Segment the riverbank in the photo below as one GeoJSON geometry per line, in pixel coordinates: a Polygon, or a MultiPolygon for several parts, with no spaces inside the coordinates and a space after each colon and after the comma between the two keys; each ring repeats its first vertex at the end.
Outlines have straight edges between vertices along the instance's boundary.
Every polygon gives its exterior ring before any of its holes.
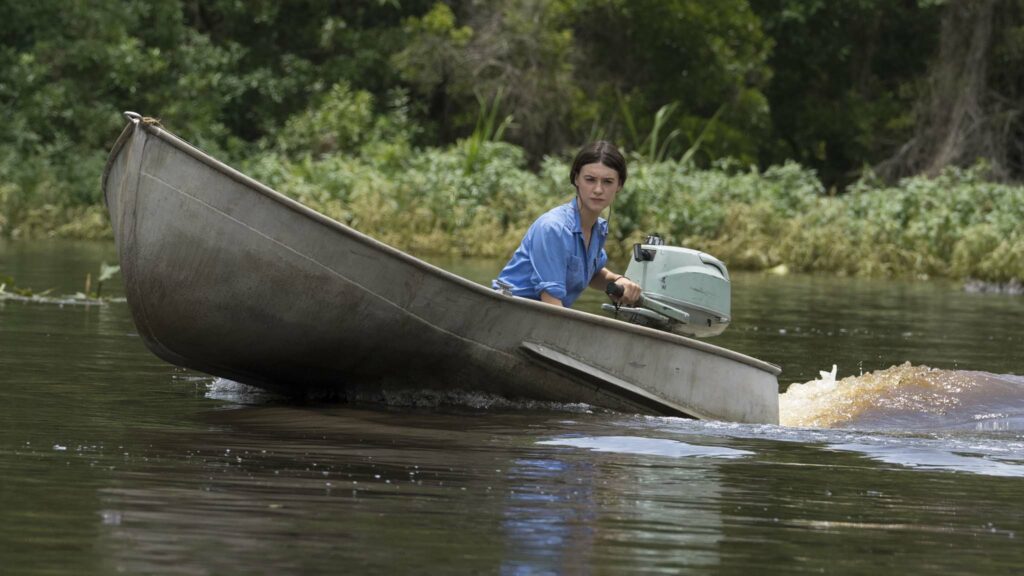
{"type": "MultiPolygon", "coordinates": [[[[723,162],[707,170],[679,161],[649,162],[637,157],[631,162],[629,179],[610,216],[612,236],[608,246],[612,258],[624,258],[631,245],[651,232],[659,232],[667,241],[711,252],[737,270],[773,270],[781,272],[825,272],[844,276],[972,279],[990,286],[1009,285],[1024,278],[1024,187],[989,182],[981,167],[970,170],[948,169],[936,178],[914,177],[890,187],[866,177],[844,195],[829,195],[813,171],[792,163],[760,171],[723,162]]],[[[548,157],[536,171],[527,169],[522,149],[499,142],[416,150],[400,144],[388,147],[378,142],[353,154],[292,156],[271,150],[236,163],[242,171],[327,215],[401,249],[418,254],[499,258],[512,253],[529,224],[543,211],[571,198],[565,161],[548,157]]],[[[101,204],[64,205],[34,200],[55,197],[47,194],[26,194],[17,184],[0,185],[0,235],[17,239],[52,237],[83,239],[110,238],[111,231],[101,204]]]]}

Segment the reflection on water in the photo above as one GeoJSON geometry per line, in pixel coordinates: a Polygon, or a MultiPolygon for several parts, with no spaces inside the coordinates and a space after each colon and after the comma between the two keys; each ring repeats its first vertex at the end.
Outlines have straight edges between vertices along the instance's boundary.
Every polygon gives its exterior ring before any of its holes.
{"type": "Polygon", "coordinates": [[[964,537],[981,538],[981,546],[941,559],[946,569],[1020,560],[1016,539],[1023,526],[1014,506],[1020,491],[1015,479],[1024,464],[943,453],[953,444],[919,438],[844,430],[812,430],[702,422],[674,418],[544,413],[510,413],[364,410],[341,407],[270,405],[218,409],[203,416],[209,430],[146,435],[147,460],[114,475],[112,486],[99,490],[99,518],[103,547],[121,570],[147,573],[171,563],[181,573],[232,571],[241,562],[258,573],[321,572],[340,560],[377,571],[416,572],[428,566],[471,572],[527,573],[749,570],[792,573],[794,559],[764,562],[765,547],[782,546],[805,557],[796,564],[811,572],[840,562],[853,572],[877,562],[859,554],[822,556],[820,546],[895,547],[906,552],[897,565],[909,570],[935,550],[959,545],[964,537]]]}
{"type": "Polygon", "coordinates": [[[1024,477],[1024,457],[1016,465],[988,458],[983,454],[963,455],[940,449],[900,445],[852,444],[830,444],[828,449],[856,452],[878,461],[907,467],[972,473],[993,476],[1024,477]]]}
{"type": "MultiPolygon", "coordinates": [[[[417,397],[394,406],[296,404],[252,389],[169,366],[143,349],[125,305],[76,306],[0,300],[0,572],[15,574],[617,573],[754,574],[909,572],[1012,573],[1024,564],[1022,378],[1019,335],[1008,298],[976,300],[934,285],[745,277],[734,284],[735,335],[730,346],[782,365],[795,385],[782,397],[791,426],[750,425],[609,413],[579,406],[501,404],[494,399],[417,397]],[[840,367],[835,378],[815,377],[834,363],[840,367]]],[[[66,269],[82,275],[111,258],[112,247],[61,245],[53,253],[21,247],[13,257],[0,242],[0,274],[29,279],[32,287],[63,286],[56,276],[66,269]]],[[[72,294],[81,287],[78,277],[54,294],[72,294]]]]}
{"type": "Polygon", "coordinates": [[[502,524],[505,542],[501,567],[501,574],[563,573],[572,571],[578,558],[592,556],[600,504],[595,499],[595,483],[600,474],[590,462],[569,462],[553,458],[522,458],[514,461],[508,472],[509,490],[504,508],[502,524]]]}
{"type": "Polygon", "coordinates": [[[539,444],[557,446],[568,446],[602,452],[672,457],[704,457],[735,458],[753,454],[747,451],[720,447],[701,446],[668,439],[627,436],[605,436],[603,437],[574,437],[555,439],[537,442],[539,444]]]}

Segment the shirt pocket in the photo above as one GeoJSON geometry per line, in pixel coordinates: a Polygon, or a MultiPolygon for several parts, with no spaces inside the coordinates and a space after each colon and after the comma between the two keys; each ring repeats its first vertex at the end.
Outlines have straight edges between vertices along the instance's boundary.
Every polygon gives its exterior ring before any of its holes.
{"type": "Polygon", "coordinates": [[[568,260],[567,269],[566,286],[567,292],[580,292],[584,288],[586,283],[584,266],[581,258],[576,256],[570,256],[568,260]]]}

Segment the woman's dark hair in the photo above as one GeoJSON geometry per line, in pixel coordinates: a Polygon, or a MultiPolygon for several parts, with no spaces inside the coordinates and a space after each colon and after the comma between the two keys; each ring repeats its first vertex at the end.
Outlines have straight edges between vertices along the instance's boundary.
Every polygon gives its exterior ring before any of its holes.
{"type": "Polygon", "coordinates": [[[600,163],[618,172],[620,186],[625,184],[627,174],[626,161],[618,149],[610,142],[602,140],[592,143],[582,148],[577,154],[573,162],[569,176],[570,182],[574,187],[576,178],[584,165],[595,163],[600,163]]]}

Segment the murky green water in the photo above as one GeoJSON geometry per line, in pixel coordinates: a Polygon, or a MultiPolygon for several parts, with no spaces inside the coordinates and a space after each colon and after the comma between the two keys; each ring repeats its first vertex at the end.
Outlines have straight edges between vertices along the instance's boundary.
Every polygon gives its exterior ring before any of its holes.
{"type": "MultiPolygon", "coordinates": [[[[454,405],[423,409],[287,403],[221,380],[168,366],[142,347],[124,303],[99,307],[0,301],[0,574],[668,573],[700,574],[883,573],[1020,573],[1024,564],[1024,302],[1018,297],[964,294],[953,285],[799,277],[734,276],[734,324],[717,343],[784,366],[783,384],[809,382],[837,363],[840,382],[818,381],[785,394],[794,417],[834,408],[825,427],[754,426],[563,409],[494,411],[454,405]]],[[[116,258],[112,245],[56,243],[0,244],[0,275],[61,295],[81,290],[85,274],[116,258]]],[[[475,280],[487,280],[495,263],[445,263],[475,280]]],[[[597,293],[582,304],[592,308],[601,302],[597,293]]]]}

